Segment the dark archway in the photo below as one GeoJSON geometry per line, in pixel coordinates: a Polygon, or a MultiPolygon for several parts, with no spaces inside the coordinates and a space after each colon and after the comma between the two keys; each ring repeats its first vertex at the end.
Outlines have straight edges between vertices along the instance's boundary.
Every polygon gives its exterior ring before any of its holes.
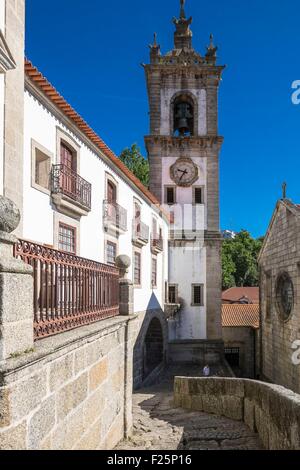
{"type": "Polygon", "coordinates": [[[153,370],[155,370],[164,360],[164,341],[163,332],[162,328],[161,323],[158,318],[154,318],[150,323],[146,334],[144,343],[143,348],[143,380],[145,380],[153,370]]]}

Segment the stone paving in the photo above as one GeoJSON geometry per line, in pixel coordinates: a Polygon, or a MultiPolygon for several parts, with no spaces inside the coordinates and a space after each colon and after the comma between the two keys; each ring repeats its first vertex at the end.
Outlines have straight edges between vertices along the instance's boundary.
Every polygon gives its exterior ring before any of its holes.
{"type": "MultiPolygon", "coordinates": [[[[189,411],[174,407],[172,403],[173,399],[172,385],[174,375],[197,376],[198,369],[190,369],[183,374],[178,370],[169,372],[161,383],[145,390],[141,390],[134,394],[133,401],[134,429],[133,435],[130,440],[124,441],[117,446],[116,450],[251,450],[262,449],[259,438],[254,434],[242,423],[225,418],[198,412],[189,411]]],[[[213,375],[222,375],[222,373],[216,373],[213,375]]]]}

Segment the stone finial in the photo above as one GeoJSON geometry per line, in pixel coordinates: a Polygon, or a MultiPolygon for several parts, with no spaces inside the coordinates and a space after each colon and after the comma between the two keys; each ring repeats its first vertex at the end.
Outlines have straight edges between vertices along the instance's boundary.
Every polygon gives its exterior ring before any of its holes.
{"type": "Polygon", "coordinates": [[[153,44],[150,44],[149,47],[151,52],[150,53],[150,57],[151,63],[157,63],[158,60],[160,55],[161,55],[160,46],[157,41],[157,33],[154,33],[154,39],[153,44]]]}
{"type": "Polygon", "coordinates": [[[175,49],[185,49],[183,48],[192,49],[192,32],[190,26],[192,23],[192,17],[187,19],[186,16],[184,6],[185,8],[185,0],[180,0],[180,15],[179,19],[173,17],[173,22],[176,27],[174,38],[175,44],[175,49]]]}
{"type": "Polygon", "coordinates": [[[20,222],[20,212],[15,203],[6,197],[0,196],[0,231],[8,233],[12,233],[18,226],[20,222]]]}
{"type": "Polygon", "coordinates": [[[120,272],[120,276],[123,278],[126,278],[130,267],[131,265],[131,260],[129,256],[125,255],[119,255],[116,259],[116,265],[118,269],[119,267],[120,272]]]}
{"type": "Polygon", "coordinates": [[[210,34],[210,43],[207,49],[206,57],[209,59],[215,60],[217,57],[217,53],[218,47],[214,45],[214,38],[213,34],[210,34]]]}

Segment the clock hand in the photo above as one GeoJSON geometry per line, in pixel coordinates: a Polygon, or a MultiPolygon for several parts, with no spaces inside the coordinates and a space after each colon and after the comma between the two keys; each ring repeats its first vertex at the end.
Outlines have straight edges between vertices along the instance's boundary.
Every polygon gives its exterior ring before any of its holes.
{"type": "Polygon", "coordinates": [[[185,174],[186,175],[188,173],[186,169],[185,171],[182,171],[182,176],[180,177],[180,181],[181,181],[185,174]]]}

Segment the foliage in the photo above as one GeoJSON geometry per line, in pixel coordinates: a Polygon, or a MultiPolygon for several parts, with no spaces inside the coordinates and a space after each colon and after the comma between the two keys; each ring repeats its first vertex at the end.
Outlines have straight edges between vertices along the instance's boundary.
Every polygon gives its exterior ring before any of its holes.
{"type": "Polygon", "coordinates": [[[245,230],[243,230],[233,239],[224,240],[222,252],[223,289],[227,289],[231,287],[250,287],[257,286],[259,281],[257,258],[263,243],[263,238],[255,239],[251,237],[250,233],[245,230]]]}
{"type": "Polygon", "coordinates": [[[136,144],[132,144],[131,148],[127,148],[123,150],[120,156],[120,159],[137,178],[141,181],[144,186],[148,188],[149,184],[149,161],[142,156],[140,149],[136,144]]]}

